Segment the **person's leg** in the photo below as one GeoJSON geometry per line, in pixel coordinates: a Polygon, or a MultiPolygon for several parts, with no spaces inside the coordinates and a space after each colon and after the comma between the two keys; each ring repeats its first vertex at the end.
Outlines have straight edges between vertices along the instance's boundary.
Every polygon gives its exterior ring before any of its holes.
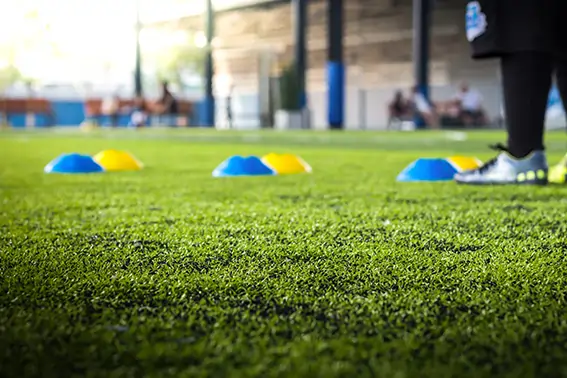
{"type": "Polygon", "coordinates": [[[432,129],[436,130],[441,128],[440,127],[439,107],[436,102],[430,101],[430,104],[428,105],[426,118],[426,122],[428,126],[432,129]]]}
{"type": "MultiPolygon", "coordinates": [[[[557,89],[558,89],[563,106],[565,117],[566,126],[567,124],[567,56],[560,56],[556,58],[555,64],[556,74],[557,89]]],[[[567,126],[566,130],[567,132],[567,126]]]]}
{"type": "Polygon", "coordinates": [[[482,116],[482,112],[479,110],[471,110],[470,112],[471,122],[471,126],[474,128],[483,127],[481,126],[486,126],[483,121],[482,116]]]}
{"type": "Polygon", "coordinates": [[[512,154],[517,157],[525,157],[531,150],[543,148],[543,127],[545,111],[544,97],[546,103],[553,69],[551,57],[557,46],[557,23],[562,21],[557,17],[561,12],[560,6],[565,7],[566,0],[480,0],[469,2],[467,8],[467,36],[470,41],[473,59],[500,58],[503,80],[504,108],[508,125],[509,141],[512,154]],[[533,139],[533,144],[527,141],[533,139]]]}
{"type": "Polygon", "coordinates": [[[556,73],[557,85],[563,104],[567,119],[567,23],[565,20],[565,15],[567,15],[567,1],[563,0],[557,0],[559,3],[559,10],[556,14],[558,31],[556,32],[558,49],[556,56],[556,73]]]}
{"type": "Polygon", "coordinates": [[[548,184],[548,167],[544,152],[543,140],[545,115],[553,68],[553,57],[547,52],[518,52],[502,55],[501,60],[501,66],[503,82],[504,105],[508,135],[508,147],[496,146],[502,152],[494,159],[487,162],[479,169],[456,174],[455,179],[458,183],[467,184],[548,184]]]}
{"type": "MultiPolygon", "coordinates": [[[[565,114],[565,121],[567,125],[567,57],[559,57],[556,61],[556,74],[557,86],[559,91],[565,114]]],[[[549,172],[549,182],[556,184],[567,184],[567,153],[560,162],[550,167],[549,172]]]]}
{"type": "Polygon", "coordinates": [[[472,55],[474,59],[495,58],[500,59],[503,82],[504,107],[508,134],[508,147],[495,146],[501,153],[478,169],[457,174],[454,179],[459,183],[472,184],[546,184],[548,170],[546,158],[543,149],[543,135],[546,105],[552,76],[556,29],[553,20],[558,10],[557,5],[561,0],[540,1],[536,0],[479,0],[470,2],[467,7],[467,35],[473,51],[472,55]]]}
{"type": "Polygon", "coordinates": [[[557,35],[558,39],[558,49],[555,62],[557,85],[563,104],[565,110],[566,120],[567,122],[567,23],[563,19],[567,13],[567,1],[563,0],[560,4],[561,9],[557,16],[558,18],[558,31],[557,35]]]}
{"type": "Polygon", "coordinates": [[[557,59],[556,64],[556,71],[557,85],[563,104],[565,111],[566,119],[567,117],[567,57],[557,59]]]}
{"type": "Polygon", "coordinates": [[[501,59],[501,67],[503,83],[504,105],[507,119],[508,147],[510,154],[516,158],[523,158],[533,151],[544,149],[543,138],[546,107],[552,78],[553,66],[553,59],[550,54],[533,52],[521,52],[504,55],[501,59]]]}
{"type": "Polygon", "coordinates": [[[419,114],[420,116],[423,120],[425,124],[425,126],[432,128],[433,120],[430,112],[420,112],[419,114]]]}
{"type": "Polygon", "coordinates": [[[420,113],[421,117],[423,118],[425,122],[428,127],[435,130],[440,128],[439,122],[439,118],[434,110],[430,110],[430,111],[420,113]]]}
{"type": "Polygon", "coordinates": [[[474,120],[473,116],[471,112],[466,110],[462,110],[460,114],[460,118],[464,128],[469,128],[474,125],[474,120]]]}
{"type": "MultiPolygon", "coordinates": [[[[395,110],[391,103],[389,104],[387,108],[388,110],[388,114],[387,129],[391,129],[390,128],[395,118],[395,110]]],[[[227,124],[230,125],[230,117],[228,109],[226,109],[227,117],[227,124]]]]}
{"type": "Polygon", "coordinates": [[[484,109],[482,108],[478,110],[478,121],[480,126],[487,127],[491,126],[491,122],[484,109]]]}

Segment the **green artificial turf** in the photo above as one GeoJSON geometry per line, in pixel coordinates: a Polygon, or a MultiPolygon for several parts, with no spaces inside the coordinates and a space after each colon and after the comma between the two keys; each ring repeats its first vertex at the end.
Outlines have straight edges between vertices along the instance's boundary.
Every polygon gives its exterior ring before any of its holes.
{"type": "MultiPolygon", "coordinates": [[[[52,129],[47,132],[0,132],[0,377],[132,376],[288,377],[567,377],[567,187],[464,187],[449,183],[396,183],[396,174],[417,157],[465,154],[485,159],[493,155],[486,145],[505,140],[502,132],[470,133],[465,141],[446,133],[305,132],[301,133],[222,132],[194,130],[99,131],[90,134],[52,129]],[[213,179],[210,172],[223,160],[233,154],[264,154],[270,152],[296,152],[314,167],[311,175],[213,179]],[[127,149],[147,165],[144,171],[71,176],[43,174],[43,166],[62,152],[94,153],[107,148],[127,149]]],[[[561,132],[547,136],[552,163],[567,150],[567,137],[561,132]]]]}

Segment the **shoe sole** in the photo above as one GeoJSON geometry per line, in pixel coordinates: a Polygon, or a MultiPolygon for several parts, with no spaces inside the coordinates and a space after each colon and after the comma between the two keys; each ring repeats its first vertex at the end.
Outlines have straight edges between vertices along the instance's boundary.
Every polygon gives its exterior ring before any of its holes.
{"type": "Polygon", "coordinates": [[[455,180],[456,183],[460,185],[481,186],[546,186],[550,183],[548,181],[544,181],[526,182],[528,181],[520,182],[467,182],[459,181],[455,180]]]}

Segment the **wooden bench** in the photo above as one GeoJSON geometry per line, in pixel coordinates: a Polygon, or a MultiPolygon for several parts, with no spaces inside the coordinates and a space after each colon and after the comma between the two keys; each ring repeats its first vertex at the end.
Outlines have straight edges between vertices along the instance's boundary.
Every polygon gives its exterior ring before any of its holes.
{"type": "MultiPolygon", "coordinates": [[[[106,113],[103,108],[104,100],[99,98],[94,99],[89,99],[85,101],[85,117],[99,121],[102,116],[110,116],[111,114],[106,113]]],[[[194,106],[192,102],[185,100],[177,99],[178,107],[178,118],[185,117],[189,117],[193,114],[194,106]]],[[[120,99],[118,105],[118,114],[122,115],[131,113],[135,104],[135,100],[131,99],[120,99]]],[[[160,114],[154,110],[155,106],[155,102],[148,101],[147,104],[149,108],[149,114],[156,116],[160,114]]],[[[185,125],[177,125],[181,126],[185,126],[189,123],[186,120],[185,125]]]]}
{"type": "Polygon", "coordinates": [[[20,114],[25,115],[31,114],[34,115],[43,115],[47,117],[47,125],[52,127],[54,120],[54,115],[51,104],[48,100],[39,98],[18,99],[4,98],[0,98],[0,113],[8,118],[12,115],[20,114]]]}
{"type": "MultiPolygon", "coordinates": [[[[99,117],[110,114],[105,113],[103,107],[104,100],[100,99],[89,99],[85,101],[85,115],[88,117],[92,117],[94,118],[99,117]]],[[[118,106],[118,113],[122,114],[130,111],[134,104],[134,100],[126,100],[120,99],[118,106]]]]}
{"type": "Polygon", "coordinates": [[[194,107],[193,109],[194,104],[192,102],[185,100],[178,100],[178,113],[181,115],[192,115],[193,113],[194,107]]]}

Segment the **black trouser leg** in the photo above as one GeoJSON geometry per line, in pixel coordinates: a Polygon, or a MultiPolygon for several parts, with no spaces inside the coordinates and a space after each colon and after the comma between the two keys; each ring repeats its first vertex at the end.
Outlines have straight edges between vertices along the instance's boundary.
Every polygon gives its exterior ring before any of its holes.
{"type": "Polygon", "coordinates": [[[566,123],[567,125],[567,57],[556,60],[556,68],[557,84],[565,111],[566,123]]]}
{"type": "Polygon", "coordinates": [[[550,54],[535,52],[520,52],[503,55],[501,59],[501,68],[503,81],[504,103],[507,123],[508,137],[508,147],[511,155],[517,158],[524,157],[534,150],[540,150],[544,148],[543,140],[545,117],[548,97],[552,79],[553,65],[553,58],[550,54]]]}

